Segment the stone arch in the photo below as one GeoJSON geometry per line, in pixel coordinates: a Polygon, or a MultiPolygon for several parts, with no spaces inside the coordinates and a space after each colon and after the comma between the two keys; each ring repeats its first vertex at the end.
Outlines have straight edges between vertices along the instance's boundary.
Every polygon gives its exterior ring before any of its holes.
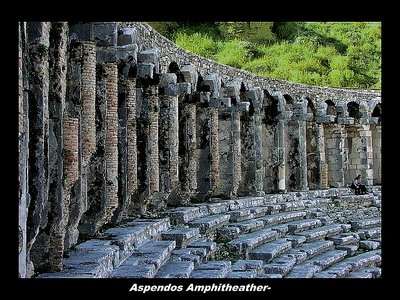
{"type": "Polygon", "coordinates": [[[326,110],[326,114],[329,115],[335,115],[336,117],[336,112],[335,103],[331,100],[327,100],[324,102],[328,105],[326,110]]]}

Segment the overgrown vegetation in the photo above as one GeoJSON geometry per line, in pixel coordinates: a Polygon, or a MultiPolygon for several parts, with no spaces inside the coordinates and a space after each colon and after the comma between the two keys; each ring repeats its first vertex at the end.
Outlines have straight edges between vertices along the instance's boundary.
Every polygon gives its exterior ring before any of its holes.
{"type": "Polygon", "coordinates": [[[209,23],[171,22],[153,22],[149,24],[162,34],[180,46],[192,52],[221,63],[245,70],[259,75],[313,85],[340,87],[381,89],[381,23],[377,22],[213,22],[209,23]]]}

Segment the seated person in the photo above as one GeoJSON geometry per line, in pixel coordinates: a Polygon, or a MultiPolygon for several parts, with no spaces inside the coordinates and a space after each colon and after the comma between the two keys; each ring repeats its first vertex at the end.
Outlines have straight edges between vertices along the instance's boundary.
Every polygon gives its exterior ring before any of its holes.
{"type": "Polygon", "coordinates": [[[358,175],[353,181],[350,187],[355,190],[355,193],[356,195],[361,194],[366,194],[367,192],[365,185],[362,185],[361,182],[361,175],[358,175]]]}

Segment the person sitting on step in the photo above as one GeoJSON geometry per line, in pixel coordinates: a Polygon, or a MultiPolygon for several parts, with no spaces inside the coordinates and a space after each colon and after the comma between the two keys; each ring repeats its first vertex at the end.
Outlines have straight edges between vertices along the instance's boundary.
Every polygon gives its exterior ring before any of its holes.
{"type": "Polygon", "coordinates": [[[361,175],[358,175],[353,181],[350,187],[355,190],[355,194],[357,195],[362,194],[366,194],[367,192],[366,186],[361,184],[361,175]]]}

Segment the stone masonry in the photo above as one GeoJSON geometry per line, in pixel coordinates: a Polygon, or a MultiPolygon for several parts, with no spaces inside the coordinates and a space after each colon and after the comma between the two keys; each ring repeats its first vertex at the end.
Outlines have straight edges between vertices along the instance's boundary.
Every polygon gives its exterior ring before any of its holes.
{"type": "MultiPolygon", "coordinates": [[[[124,277],[127,263],[141,259],[141,253],[153,253],[151,266],[144,263],[137,271],[141,277],[161,277],[177,272],[174,276],[209,277],[255,276],[244,272],[249,268],[264,269],[256,276],[306,277],[328,277],[339,274],[332,264],[340,261],[352,251],[374,251],[381,244],[374,238],[380,212],[380,197],[372,186],[381,184],[381,91],[345,89],[310,86],[257,76],[195,55],[179,47],[157,33],[147,23],[127,22],[19,22],[18,57],[19,237],[19,277],[30,277],[49,272],[68,273],[68,260],[83,253],[91,253],[90,260],[96,255],[105,264],[95,270],[84,264],[82,276],[124,277]],[[323,197],[350,197],[347,188],[358,173],[374,195],[361,211],[356,210],[357,219],[336,210],[334,201],[327,211],[323,197]],[[226,251],[240,254],[246,263],[208,262],[212,267],[199,263],[212,259],[215,246],[208,239],[228,240],[226,251]],[[303,247],[312,263],[302,263],[301,254],[291,247],[301,243],[308,241],[303,247]],[[361,240],[356,250],[346,244],[352,244],[348,224],[361,240]],[[312,258],[316,248],[330,251],[312,258]],[[127,227],[137,233],[122,238],[127,227]],[[327,213],[337,224],[332,225],[322,212],[327,213]],[[289,250],[299,261],[283,255],[289,250]],[[128,221],[122,228],[114,226],[128,221]],[[105,237],[117,240],[110,243],[105,237]],[[364,224],[359,218],[370,220],[364,224]],[[96,253],[97,246],[104,250],[96,253]]],[[[357,267],[346,273],[348,277],[377,276],[380,254],[373,252],[359,259],[368,261],[366,275],[357,267]]],[[[344,269],[357,263],[356,259],[346,258],[344,269]]]]}

